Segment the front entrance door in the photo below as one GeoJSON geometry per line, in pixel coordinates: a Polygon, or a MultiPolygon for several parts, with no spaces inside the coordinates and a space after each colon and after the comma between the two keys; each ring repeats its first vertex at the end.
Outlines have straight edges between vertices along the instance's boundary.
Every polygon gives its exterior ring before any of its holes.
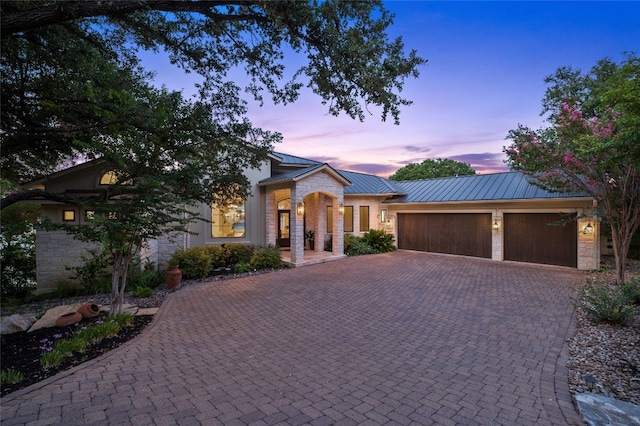
{"type": "Polygon", "coordinates": [[[278,242],[280,247],[290,247],[290,211],[278,210],[278,242]]]}

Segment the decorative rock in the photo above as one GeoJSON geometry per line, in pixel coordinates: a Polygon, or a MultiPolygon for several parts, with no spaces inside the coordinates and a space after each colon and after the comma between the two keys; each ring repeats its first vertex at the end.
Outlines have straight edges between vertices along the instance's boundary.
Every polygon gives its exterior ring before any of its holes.
{"type": "Polygon", "coordinates": [[[591,393],[584,393],[576,395],[576,400],[579,410],[588,424],[592,426],[608,425],[609,426],[621,426],[640,425],[640,407],[634,404],[622,401],[609,397],[591,393]]]}
{"type": "Polygon", "coordinates": [[[27,331],[37,320],[36,316],[33,314],[27,314],[23,315],[15,314],[8,317],[3,317],[0,327],[0,335],[9,334],[17,332],[27,331]]]}
{"type": "Polygon", "coordinates": [[[43,328],[54,327],[57,319],[61,316],[65,314],[72,313],[77,311],[81,304],[77,304],[73,305],[64,305],[56,307],[50,309],[37,321],[31,327],[28,331],[31,332],[43,328]]]}
{"type": "MultiPolygon", "coordinates": [[[[126,313],[131,313],[129,314],[135,315],[139,309],[138,306],[131,304],[125,304],[127,303],[123,304],[123,312],[126,313]]],[[[101,307],[101,311],[107,313],[109,313],[110,309],[110,305],[104,305],[102,306],[101,307]]]]}

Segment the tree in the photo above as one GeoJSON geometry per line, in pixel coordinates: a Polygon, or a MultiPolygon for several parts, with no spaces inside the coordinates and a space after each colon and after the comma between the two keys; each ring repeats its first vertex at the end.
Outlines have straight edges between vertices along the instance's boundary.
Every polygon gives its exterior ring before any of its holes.
{"type": "Polygon", "coordinates": [[[510,131],[508,137],[513,143],[504,149],[511,169],[520,170],[532,177],[534,183],[545,189],[556,192],[575,193],[583,192],[594,198],[611,228],[616,264],[616,278],[618,284],[623,284],[626,261],[632,237],[640,225],[640,59],[633,54],[627,54],[619,65],[608,59],[600,60],[586,75],[569,67],[559,68],[556,73],[545,80],[550,86],[543,101],[543,114],[549,112],[550,127],[534,131],[524,126],[510,131]]]}
{"type": "Polygon", "coordinates": [[[379,1],[342,2],[238,1],[112,1],[10,1],[0,3],[2,94],[0,171],[4,177],[21,182],[56,169],[60,164],[78,159],[100,161],[102,166],[118,173],[118,180],[99,196],[70,199],[40,191],[15,193],[3,198],[2,207],[35,196],[79,204],[95,215],[91,226],[66,227],[67,231],[84,241],[101,242],[113,255],[113,301],[122,303],[128,264],[146,240],[171,231],[185,230],[195,218],[188,207],[197,202],[221,204],[247,196],[249,183],[242,171],[259,166],[282,136],[252,126],[236,75],[242,69],[247,80],[244,90],[262,103],[267,93],[275,103],[294,102],[305,84],[328,105],[329,112],[363,120],[368,106],[380,107],[382,120],[391,115],[398,124],[400,107],[411,103],[398,95],[407,76],[418,77],[417,67],[425,62],[412,51],[406,56],[401,38],[390,41],[385,33],[393,18],[379,1]],[[137,55],[141,50],[166,51],[172,62],[187,72],[195,72],[204,77],[195,98],[187,102],[181,94],[151,87],[151,74],[141,68],[137,55]],[[308,62],[285,79],[284,51],[305,55],[308,62]]]}
{"type": "Polygon", "coordinates": [[[469,164],[447,159],[439,158],[435,160],[431,159],[427,159],[420,163],[411,163],[401,168],[388,178],[397,181],[426,179],[447,177],[452,176],[471,175],[476,174],[475,170],[471,168],[469,164]]]}
{"type": "Polygon", "coordinates": [[[417,67],[425,62],[412,51],[405,57],[402,39],[389,40],[386,31],[394,18],[378,1],[337,2],[267,1],[151,1],[119,0],[105,2],[97,1],[9,1],[1,3],[2,81],[2,158],[0,164],[3,175],[15,180],[49,172],[63,160],[83,155],[95,141],[119,126],[145,127],[137,118],[130,86],[131,75],[150,77],[141,70],[137,55],[140,50],[167,51],[172,62],[186,71],[199,73],[204,79],[198,87],[200,101],[208,103],[217,121],[239,120],[247,114],[246,102],[241,98],[242,88],[236,80],[241,70],[246,81],[243,89],[262,103],[267,93],[275,103],[294,102],[305,85],[318,94],[334,116],[342,113],[363,120],[365,107],[380,107],[383,121],[390,115],[398,122],[400,107],[411,103],[399,95],[406,77],[418,77],[417,67]],[[292,72],[285,66],[285,51],[306,56],[307,63],[292,72]]]}

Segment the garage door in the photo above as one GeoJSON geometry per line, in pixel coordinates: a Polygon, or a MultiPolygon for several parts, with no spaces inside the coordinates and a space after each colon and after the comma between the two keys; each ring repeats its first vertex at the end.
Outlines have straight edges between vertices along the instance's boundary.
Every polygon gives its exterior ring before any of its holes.
{"type": "Polygon", "coordinates": [[[573,267],[577,267],[577,222],[573,220],[563,224],[559,222],[566,222],[569,217],[551,213],[504,214],[504,259],[525,262],[548,264],[573,267]]]}
{"type": "Polygon", "coordinates": [[[406,214],[398,214],[397,240],[399,249],[403,249],[491,258],[491,214],[480,214],[462,213],[458,214],[430,213],[408,213],[406,214]]]}

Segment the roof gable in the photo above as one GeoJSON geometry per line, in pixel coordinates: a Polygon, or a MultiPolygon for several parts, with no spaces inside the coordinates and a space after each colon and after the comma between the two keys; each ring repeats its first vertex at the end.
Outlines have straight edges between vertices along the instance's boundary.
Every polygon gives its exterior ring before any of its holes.
{"type": "Polygon", "coordinates": [[[281,174],[275,175],[266,179],[261,180],[259,183],[260,186],[266,186],[278,183],[291,182],[295,182],[319,172],[326,172],[345,186],[351,185],[351,182],[339,172],[327,164],[320,163],[317,165],[294,170],[281,174]]]}

